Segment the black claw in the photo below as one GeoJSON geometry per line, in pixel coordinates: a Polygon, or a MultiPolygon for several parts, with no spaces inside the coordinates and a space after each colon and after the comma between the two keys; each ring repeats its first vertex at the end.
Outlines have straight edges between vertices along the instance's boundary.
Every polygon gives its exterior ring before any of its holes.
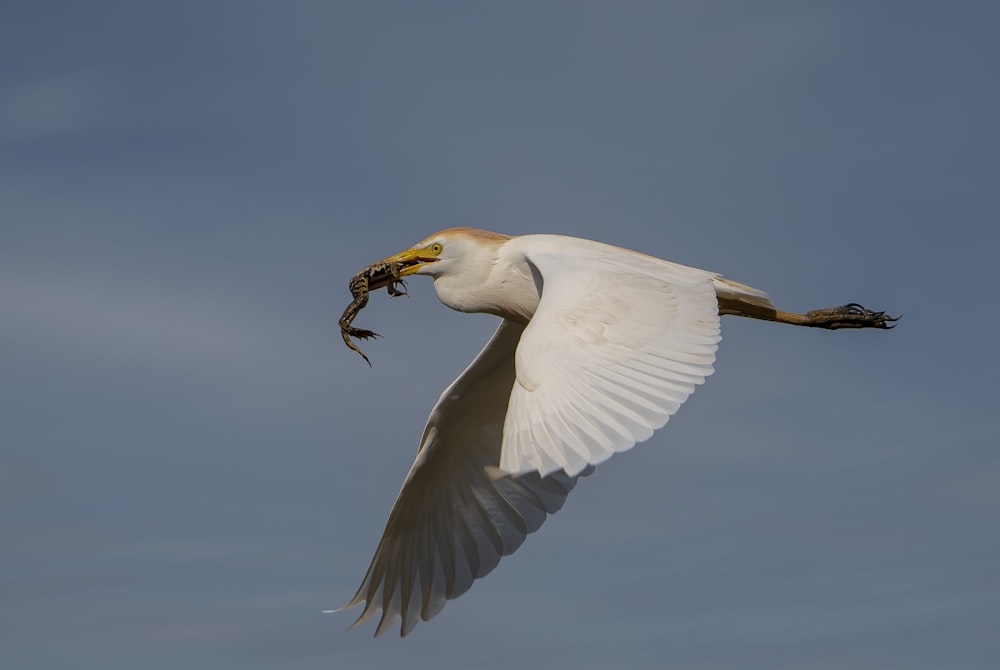
{"type": "Polygon", "coordinates": [[[894,322],[900,318],[888,316],[885,311],[875,311],[869,310],[857,303],[849,303],[838,307],[812,311],[806,314],[813,319],[811,325],[833,330],[848,328],[868,328],[891,329],[894,322]]]}

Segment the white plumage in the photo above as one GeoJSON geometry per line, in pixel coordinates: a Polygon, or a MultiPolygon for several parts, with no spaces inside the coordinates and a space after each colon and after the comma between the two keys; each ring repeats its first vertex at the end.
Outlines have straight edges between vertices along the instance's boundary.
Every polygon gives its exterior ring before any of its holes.
{"type": "Polygon", "coordinates": [[[468,368],[444,391],[428,418],[415,462],[408,473],[363,582],[345,609],[365,603],[355,627],[380,615],[376,636],[400,619],[403,636],[421,619],[428,620],[511,553],[553,513],[559,510],[580,476],[610,457],[652,436],[712,371],[720,335],[720,312],[819,327],[887,327],[849,321],[804,322],[811,317],[777,311],[764,293],[713,274],[593,241],[552,235],[507,236],[462,227],[436,233],[403,253],[385,260],[403,265],[402,275],[430,274],[441,302],[459,311],[492,313],[503,318],[495,334],[468,368]]]}

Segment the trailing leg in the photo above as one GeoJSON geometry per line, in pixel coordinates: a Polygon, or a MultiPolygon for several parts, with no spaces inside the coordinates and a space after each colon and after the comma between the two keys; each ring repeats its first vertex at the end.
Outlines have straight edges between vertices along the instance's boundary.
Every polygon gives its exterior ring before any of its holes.
{"type": "Polygon", "coordinates": [[[718,296],[720,314],[728,314],[800,326],[821,328],[833,330],[847,328],[866,328],[891,329],[900,318],[889,316],[886,312],[869,310],[856,303],[850,303],[843,306],[814,310],[801,314],[782,311],[772,306],[750,303],[729,297],[718,296]]]}

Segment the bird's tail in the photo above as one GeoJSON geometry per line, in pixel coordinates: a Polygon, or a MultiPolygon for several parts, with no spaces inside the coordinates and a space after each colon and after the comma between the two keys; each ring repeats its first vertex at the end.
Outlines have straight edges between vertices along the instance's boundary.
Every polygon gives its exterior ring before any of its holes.
{"type": "Polygon", "coordinates": [[[719,306],[719,313],[760,318],[763,313],[774,313],[776,309],[768,296],[764,291],[718,276],[713,279],[719,306]]]}

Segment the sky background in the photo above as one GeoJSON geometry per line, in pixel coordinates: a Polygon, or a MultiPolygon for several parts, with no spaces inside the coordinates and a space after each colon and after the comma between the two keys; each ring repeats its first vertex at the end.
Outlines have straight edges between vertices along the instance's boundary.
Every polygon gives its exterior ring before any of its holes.
{"type": "Polygon", "coordinates": [[[106,2],[7,2],[0,10],[0,663],[5,669],[470,668],[886,669],[995,668],[1000,661],[1000,432],[996,423],[999,318],[994,304],[1000,206],[1000,8],[989,2],[106,2]],[[337,326],[354,272],[442,228],[461,225],[514,233],[548,232],[594,238],[726,275],[770,292],[778,305],[797,312],[852,301],[906,315],[895,332],[823,332],[726,317],[716,373],[651,441],[601,466],[515,555],[406,639],[347,628],[354,613],[319,614],[348,600],[360,582],[436,396],[486,342],[496,319],[452,313],[436,300],[429,280],[414,278],[409,299],[377,294],[355,323],[386,335],[365,347],[373,368],[343,346],[337,326]]]}

